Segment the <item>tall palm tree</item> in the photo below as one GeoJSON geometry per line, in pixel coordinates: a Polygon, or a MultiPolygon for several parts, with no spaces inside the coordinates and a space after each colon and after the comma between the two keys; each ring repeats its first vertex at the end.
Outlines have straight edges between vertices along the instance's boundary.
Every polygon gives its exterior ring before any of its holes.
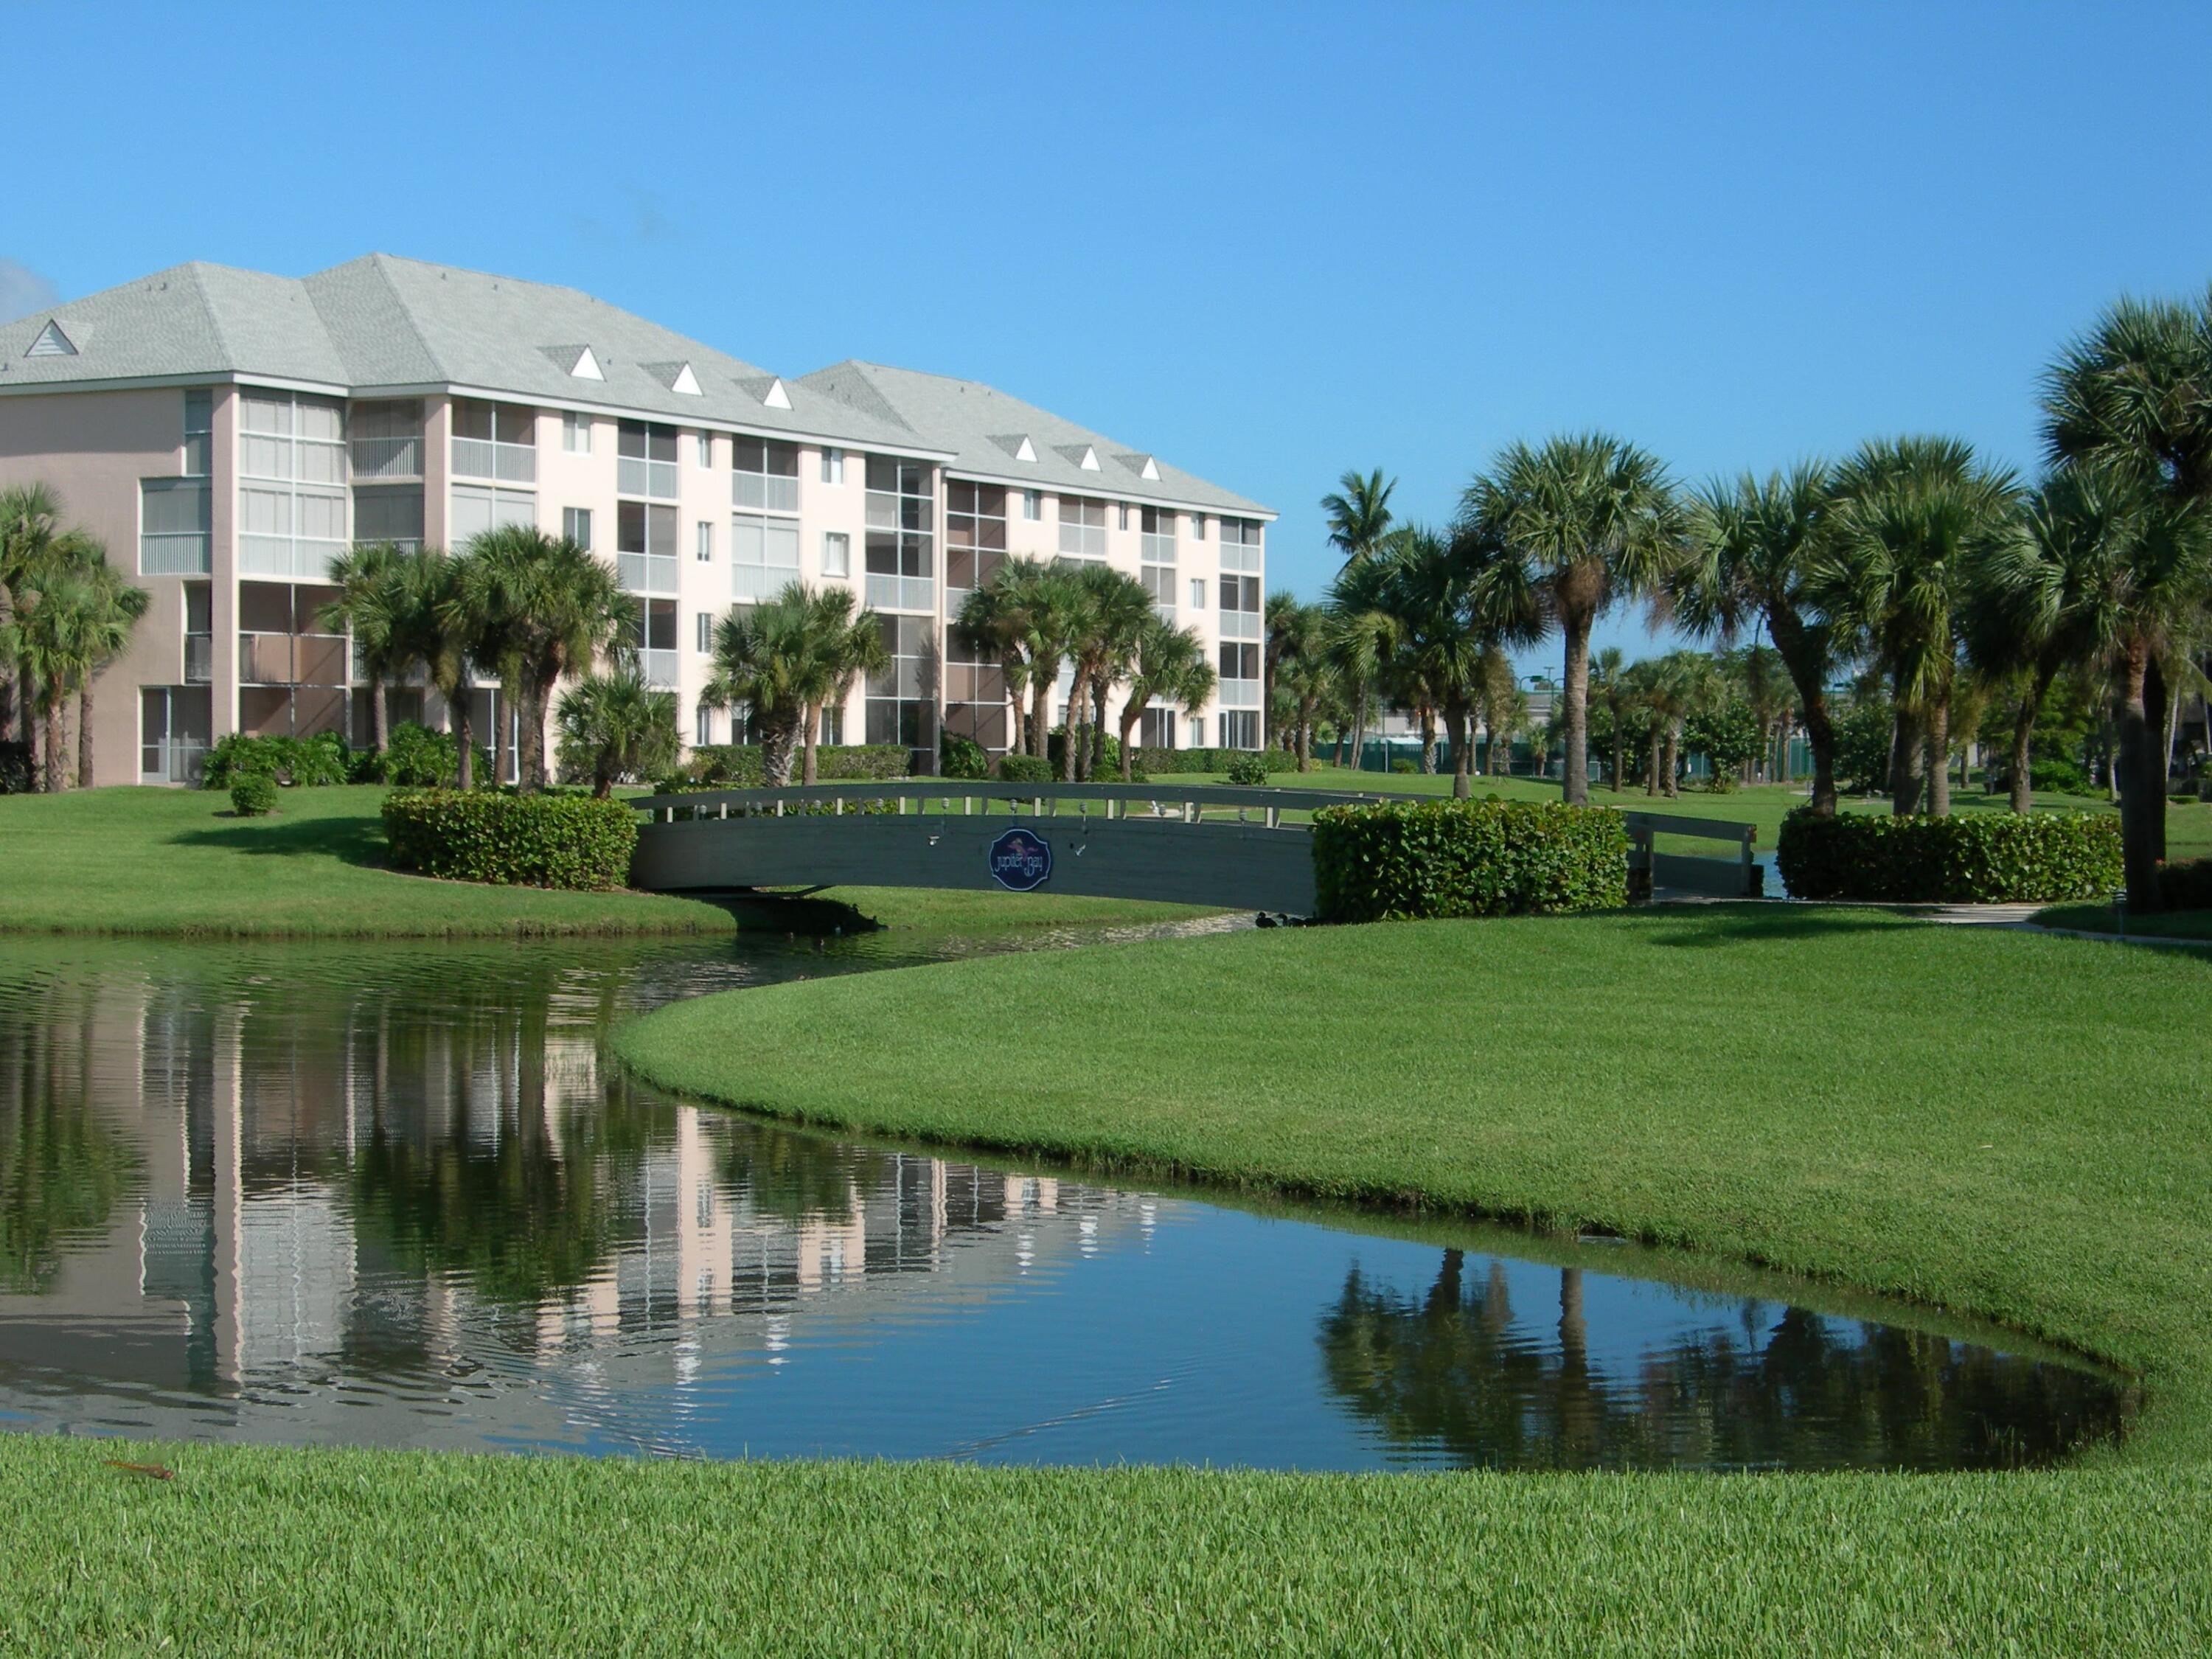
{"type": "Polygon", "coordinates": [[[1270,607],[1268,647],[1275,655],[1268,697],[1272,708],[1277,686],[1280,686],[1288,718],[1286,736],[1297,757],[1299,771],[1310,770],[1315,728],[1322,707],[1334,693],[1336,672],[1328,650],[1329,616],[1324,606],[1298,602],[1285,596],[1286,605],[1270,607]]]}
{"type": "Polygon", "coordinates": [[[1377,549],[1395,521],[1388,504],[1398,481],[1386,478],[1379,467],[1364,476],[1355,471],[1347,471],[1340,477],[1339,490],[1324,495],[1320,503],[1330,526],[1329,544],[1340,551],[1346,567],[1364,561],[1377,549]]]}
{"type": "Polygon", "coordinates": [[[137,626],[150,605],[151,594],[128,581],[102,558],[86,570],[90,609],[82,625],[86,657],[76,685],[78,726],[78,779],[80,787],[90,787],[94,778],[94,723],[92,717],[93,684],[100,670],[127,650],[137,626]]]}
{"type": "Polygon", "coordinates": [[[1836,812],[1835,732],[1826,691],[1837,672],[1836,641],[1815,592],[1823,544],[1836,504],[1828,468],[1807,461],[1759,480],[1747,471],[1732,483],[1716,480],[1698,492],[1690,512],[1689,555],[1668,588],[1675,615],[1693,635],[1731,643],[1747,626],[1763,622],[1794,687],[1798,716],[1805,728],[1814,769],[1810,808],[1820,816],[1836,812]]]}
{"type": "Polygon", "coordinates": [[[805,711],[802,781],[809,786],[817,781],[817,751],[823,708],[831,704],[842,707],[861,675],[882,672],[891,665],[891,652],[884,640],[880,617],[872,610],[856,610],[857,600],[850,588],[833,587],[807,593],[806,629],[815,641],[829,672],[827,692],[817,696],[805,711]]]}
{"type": "Polygon", "coordinates": [[[546,783],[544,739],[550,694],[564,675],[588,673],[602,653],[628,654],[622,642],[635,629],[639,614],[635,600],[620,588],[614,570],[570,538],[554,537],[533,526],[507,525],[473,537],[459,562],[461,596],[477,628],[471,654],[480,663],[496,664],[521,721],[519,766],[523,790],[541,790],[546,783]]]}
{"type": "Polygon", "coordinates": [[[1626,732],[1636,696],[1634,687],[1626,680],[1626,663],[1622,649],[1611,646],[1600,648],[1593,654],[1589,691],[1593,702],[1606,711],[1612,737],[1608,784],[1614,793],[1621,793],[1626,732]]]}
{"type": "Polygon", "coordinates": [[[1286,589],[1267,592],[1263,610],[1262,690],[1262,748],[1278,747],[1281,734],[1274,729],[1278,715],[1276,690],[1278,671],[1289,644],[1285,634],[1298,616],[1301,603],[1286,589]]]}
{"type": "Polygon", "coordinates": [[[1364,764],[1364,744],[1370,707],[1376,702],[1398,647],[1398,625],[1386,608],[1384,597],[1391,580],[1386,560],[1364,558],[1346,564],[1332,583],[1325,602],[1331,618],[1327,648],[1353,717],[1352,766],[1357,770],[1364,764]]]}
{"type": "Polygon", "coordinates": [[[1063,759],[1063,775],[1069,779],[1091,777],[1103,760],[1106,703],[1112,686],[1125,676],[1145,629],[1157,615],[1151,592],[1137,580],[1103,564],[1085,564],[1071,574],[1080,600],[1073,610],[1074,629],[1070,641],[1074,661],[1074,680],[1071,692],[1068,740],[1063,759]],[[1079,735],[1078,720],[1085,727],[1079,735]]]}
{"type": "Polygon", "coordinates": [[[7,719],[0,732],[15,731],[30,749],[32,766],[37,769],[40,716],[45,712],[39,676],[31,660],[3,641],[28,637],[9,631],[9,624],[35,599],[37,585],[72,569],[82,570],[103,558],[96,544],[81,531],[64,527],[62,498],[48,486],[34,482],[0,489],[0,703],[7,719]]]}
{"type": "Polygon", "coordinates": [[[1121,769],[1124,782],[1132,781],[1133,766],[1132,735],[1147,708],[1155,704],[1180,706],[1189,718],[1212,699],[1217,686],[1217,670],[1207,659],[1206,647],[1194,629],[1175,627],[1155,614],[1139,638],[1120,720],[1121,769]]]}
{"type": "Polygon", "coordinates": [[[1072,653],[1082,595],[1066,567],[1014,555],[964,601],[958,623],[969,641],[996,654],[1006,678],[1016,721],[1013,746],[1041,759],[1048,753],[1049,702],[1063,664],[1072,653]],[[1025,714],[1020,701],[1025,690],[1030,702],[1025,714]]]}
{"type": "Polygon", "coordinates": [[[818,730],[818,710],[842,684],[849,686],[861,653],[880,664],[884,647],[873,613],[864,611],[855,618],[848,605],[828,605],[803,582],[793,582],[758,605],[733,607],[715,627],[710,676],[699,697],[702,706],[720,709],[741,705],[748,708],[761,743],[764,771],[771,786],[789,784],[795,751],[802,746],[810,719],[818,730]],[[872,653],[857,636],[863,624],[876,637],[872,653]]]}
{"type": "Polygon", "coordinates": [[[408,659],[402,634],[408,556],[398,544],[389,540],[356,544],[331,561],[329,578],[338,596],[318,609],[318,623],[331,632],[349,634],[365,678],[371,703],[373,749],[380,754],[389,745],[388,680],[404,671],[408,659]]]}
{"type": "Polygon", "coordinates": [[[448,724],[458,750],[456,785],[464,791],[475,786],[472,718],[473,672],[470,653],[477,642],[477,629],[463,580],[463,562],[436,548],[424,548],[408,556],[400,571],[395,653],[402,661],[422,661],[431,684],[447,706],[448,724]]]}
{"type": "Polygon", "coordinates": [[[1850,629],[1887,676],[1899,722],[1892,775],[1893,811],[1901,815],[1922,811],[1923,785],[1931,814],[1948,815],[1950,714],[1966,595],[1977,571],[2002,541],[2016,532],[2018,492],[2011,473],[1982,465],[1965,441],[1940,436],[1871,441],[1837,470],[1831,488],[1838,501],[1833,524],[1826,530],[1811,587],[1830,620],[1850,629]]]}
{"type": "MultiPolygon", "coordinates": [[[[2126,299],[2107,308],[2085,334],[2069,343],[2043,375],[2041,398],[2046,454],[2056,464],[2094,461],[2130,474],[2165,501],[2177,529],[2185,522],[2182,514],[2212,514],[2212,292],[2193,303],[2126,299]]],[[[2172,690],[2157,653],[2145,661],[2140,714],[2128,697],[2120,717],[2121,806],[2124,836],[2158,860],[2165,858],[2165,754],[2153,735],[2165,730],[2172,690]]],[[[2162,632],[2168,618],[2155,622],[2148,632],[2162,632]]],[[[2129,902],[2139,902],[2131,880],[2129,902]]]]}
{"type": "Polygon", "coordinates": [[[0,636],[0,648],[17,665],[31,689],[25,717],[26,727],[35,718],[43,731],[37,748],[43,768],[41,787],[51,794],[66,788],[64,726],[70,692],[94,658],[88,623],[100,603],[91,580],[81,568],[64,567],[40,574],[17,590],[15,610],[0,636]]]}
{"type": "Polygon", "coordinates": [[[675,693],[649,686],[635,665],[584,678],[562,696],[556,714],[559,762],[565,774],[591,778],[595,798],[606,799],[619,779],[647,780],[672,765],[680,750],[675,693]]]}
{"type": "Polygon", "coordinates": [[[1588,804],[1587,711],[1591,630],[1598,617],[1619,602],[1656,594],[1680,559],[1686,518],[1674,483],[1656,456],[1605,433],[1554,437],[1536,448],[1516,441],[1463,494],[1457,543],[1477,581],[1482,606],[1493,616],[1529,618],[1561,631],[1565,645],[1562,735],[1565,746],[1564,799],[1573,805],[1588,804]]]}

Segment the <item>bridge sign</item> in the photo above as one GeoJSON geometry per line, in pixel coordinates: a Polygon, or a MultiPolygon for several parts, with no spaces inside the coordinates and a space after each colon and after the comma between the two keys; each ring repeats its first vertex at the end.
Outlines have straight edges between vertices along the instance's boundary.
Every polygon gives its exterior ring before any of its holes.
{"type": "Polygon", "coordinates": [[[1029,891],[1048,881],[1054,866],[1051,844],[1029,829],[1016,827],[1003,831],[989,844],[988,864],[991,875],[1001,885],[1012,890],[1029,891]]]}

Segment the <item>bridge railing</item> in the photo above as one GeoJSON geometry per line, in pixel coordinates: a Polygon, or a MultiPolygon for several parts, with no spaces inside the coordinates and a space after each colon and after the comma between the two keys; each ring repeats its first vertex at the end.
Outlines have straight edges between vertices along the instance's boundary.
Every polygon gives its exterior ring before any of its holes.
{"type": "Polygon", "coordinates": [[[1649,899],[1655,886],[1728,897],[1759,897],[1764,896],[1764,875],[1756,860],[1756,825],[1735,821],[1706,819],[1624,810],[1630,842],[1631,899],[1649,899]],[[1657,852],[1654,842],[1662,835],[1724,843],[1735,848],[1732,858],[1657,852]]]}
{"type": "Polygon", "coordinates": [[[1000,810],[1051,817],[1100,811],[1104,817],[1163,817],[1195,823],[1213,817],[1273,828],[1303,828],[1284,816],[1328,806],[1386,799],[1382,793],[1199,784],[1031,783],[981,780],[909,779],[798,786],[707,789],[633,798],[631,804],[654,823],[830,810],[831,814],[890,802],[893,811],[972,815],[1000,810]]]}

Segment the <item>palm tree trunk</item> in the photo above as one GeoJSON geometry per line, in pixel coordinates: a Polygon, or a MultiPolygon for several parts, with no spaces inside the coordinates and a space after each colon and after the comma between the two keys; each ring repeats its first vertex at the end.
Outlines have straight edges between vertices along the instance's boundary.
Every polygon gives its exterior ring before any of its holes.
{"type": "Polygon", "coordinates": [[[1424,775],[1434,775],[1437,770],[1436,753],[1437,743],[1436,713],[1432,707],[1425,702],[1419,706],[1419,717],[1421,737],[1421,769],[1424,775]]]}
{"type": "Polygon", "coordinates": [[[1030,754],[1036,758],[1045,759],[1048,755],[1048,730],[1049,698],[1055,687],[1056,676],[1048,677],[1036,672],[1031,690],[1031,712],[1030,724],[1030,754]]]}
{"type": "Polygon", "coordinates": [[[449,694],[448,710],[450,729],[454,738],[458,752],[456,783],[459,789],[468,790],[474,787],[473,732],[470,702],[471,689],[464,675],[449,694]]]}
{"type": "Polygon", "coordinates": [[[1587,805],[1589,798],[1587,739],[1590,617],[1572,613],[1562,620],[1565,649],[1563,734],[1565,750],[1562,799],[1568,805],[1587,805]]]}
{"type": "Polygon", "coordinates": [[[1122,782],[1133,782],[1133,753],[1132,734],[1141,718],[1146,701],[1133,696],[1125,705],[1120,722],[1120,770],[1122,782]]]}
{"type": "Polygon", "coordinates": [[[372,670],[368,676],[368,692],[371,701],[372,725],[372,742],[374,751],[380,756],[389,747],[390,728],[387,685],[380,672],[372,670]]]}
{"type": "Polygon", "coordinates": [[[44,789],[48,793],[61,793],[65,787],[64,766],[64,729],[66,699],[58,690],[50,692],[45,701],[44,717],[45,728],[44,789]]]}
{"type": "Polygon", "coordinates": [[[1364,681],[1356,681],[1352,688],[1354,711],[1351,766],[1355,771],[1363,769],[1368,696],[1364,681]]]}
{"type": "Polygon", "coordinates": [[[1473,741],[1471,712],[1464,703],[1455,703],[1448,708],[1447,724],[1453,767],[1453,796],[1456,799],[1468,799],[1471,794],[1470,772],[1473,741]]]}
{"type": "Polygon", "coordinates": [[[1899,706],[1896,714],[1892,748],[1891,783],[1893,816],[1911,816],[1921,811],[1923,760],[1921,721],[1916,714],[1899,706]]]}
{"type": "Polygon", "coordinates": [[[1645,794],[1649,797],[1656,797],[1661,792],[1661,775],[1663,739],[1661,723],[1655,720],[1650,732],[1645,794]]]}
{"type": "Polygon", "coordinates": [[[1948,696],[1934,704],[1929,714],[1927,745],[1929,758],[1929,814],[1936,817],[1947,817],[1950,812],[1949,734],[1949,708],[1948,696]]]}
{"type": "Polygon", "coordinates": [[[77,781],[79,788],[92,787],[95,778],[92,686],[88,678],[79,689],[77,694],[77,781]]]}
{"type": "Polygon", "coordinates": [[[757,719],[763,753],[764,775],[769,787],[784,787],[789,785],[795,733],[788,719],[779,716],[773,719],[757,719]]]}
{"type": "Polygon", "coordinates": [[[1092,690],[1091,755],[1085,773],[1086,778],[1096,778],[1104,764],[1107,708],[1110,682],[1102,676],[1095,678],[1092,690]]]}
{"type": "Polygon", "coordinates": [[[1079,663],[1072,683],[1061,764],[1062,782],[1077,781],[1079,723],[1087,708],[1088,674],[1079,663]]]}
{"type": "Polygon", "coordinates": [[[803,708],[802,716],[805,725],[802,777],[804,784],[811,786],[817,782],[817,745],[821,720],[819,703],[809,703],[803,708]]]}
{"type": "Polygon", "coordinates": [[[1664,793],[1669,799],[1678,799],[1680,793],[1678,775],[1680,763],[1679,726],[1671,721],[1667,724],[1663,754],[1664,793]]]}
{"type": "Polygon", "coordinates": [[[1620,711],[1615,710],[1613,716],[1610,788],[1616,794],[1621,793],[1624,786],[1624,763],[1625,757],[1622,729],[1623,722],[1620,711]]]}
{"type": "Polygon", "coordinates": [[[2166,857],[2165,799],[2166,782],[2165,737],[2170,698],[2162,663],[2154,653],[2147,662],[2144,678],[2146,738],[2141,761],[2145,771],[2146,799],[2154,805],[2149,811],[2147,833],[2155,859],[2163,864],[2166,857]]]}
{"type": "Polygon", "coordinates": [[[522,684],[517,701],[521,726],[518,747],[518,781],[522,793],[541,792],[545,786],[544,749],[544,721],[546,690],[532,679],[522,684]]]}
{"type": "Polygon", "coordinates": [[[2033,811],[2032,755],[2033,732],[2051,677],[2039,667],[2035,672],[2035,684],[2032,693],[2023,696],[2015,714],[2011,738],[2008,803],[2010,811],[2025,816],[2033,811]]]}
{"type": "Polygon", "coordinates": [[[2158,878],[2158,842],[2153,832],[2156,821],[2163,818],[2163,791],[2151,789],[2146,751],[2152,744],[2146,691],[2151,656],[2144,641],[2131,641],[2123,659],[2122,702],[2118,732],[2119,752],[2116,772],[2119,781],[2124,878],[2129,910],[2153,914],[2163,908],[2158,878]]]}

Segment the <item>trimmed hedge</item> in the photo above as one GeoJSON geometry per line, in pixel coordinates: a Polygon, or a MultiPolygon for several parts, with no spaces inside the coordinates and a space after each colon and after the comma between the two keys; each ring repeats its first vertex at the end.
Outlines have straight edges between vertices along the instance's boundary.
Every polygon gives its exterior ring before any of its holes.
{"type": "Polygon", "coordinates": [[[277,801],[278,787],[274,776],[257,772],[244,772],[236,776],[228,791],[234,813],[241,817],[264,816],[274,812],[277,801]]]}
{"type": "Polygon", "coordinates": [[[1792,897],[1902,902],[2049,902],[2105,896],[2122,884],[2122,847],[2118,819],[2113,815],[2070,812],[2023,816],[1992,812],[1942,818],[1852,813],[1826,817],[1800,808],[1784,819],[1776,861],[1786,890],[1792,897]]]}
{"type": "MultiPolygon", "coordinates": [[[[1298,767],[1295,753],[1275,748],[1255,750],[1216,748],[1170,749],[1145,745],[1137,749],[1133,766],[1152,775],[1226,772],[1235,757],[1255,756],[1261,758],[1270,774],[1296,772],[1298,767]]],[[[1324,763],[1318,756],[1315,764],[1324,763]]]]}
{"type": "MultiPolygon", "coordinates": [[[[702,745],[692,748],[685,767],[663,784],[679,787],[678,779],[696,785],[732,787],[763,787],[767,783],[763,751],[758,745],[702,745]]],[[[817,778],[821,781],[889,780],[907,776],[910,765],[910,752],[902,745],[819,745],[817,753],[817,778]]],[[[793,746],[793,775],[796,780],[803,765],[803,750],[793,746]]]]}
{"type": "Polygon", "coordinates": [[[227,790],[242,775],[258,774],[295,787],[315,787],[343,784],[354,780],[355,761],[342,735],[327,731],[302,739],[287,735],[252,736],[234,732],[217,739],[206,754],[202,781],[204,788],[227,790]]]}
{"type": "Polygon", "coordinates": [[[595,799],[582,794],[510,794],[501,791],[396,790],[383,802],[382,819],[394,864],[428,875],[486,883],[584,890],[606,890],[624,887],[639,834],[635,811],[620,799],[595,799]]]}
{"type": "Polygon", "coordinates": [[[1319,914],[1329,922],[1613,909],[1627,903],[1627,837],[1622,814],[1609,809],[1489,799],[1395,802],[1320,808],[1314,815],[1313,843],[1319,914]]]}
{"type": "Polygon", "coordinates": [[[2163,866],[2159,872],[2161,901],[2166,908],[2182,910],[2212,909],[2212,859],[2201,859],[2163,866]]]}
{"type": "Polygon", "coordinates": [[[999,757],[994,769],[997,779],[1010,782],[1052,782],[1057,780],[1058,773],[1048,760],[1021,753],[1010,752],[999,757]]]}

